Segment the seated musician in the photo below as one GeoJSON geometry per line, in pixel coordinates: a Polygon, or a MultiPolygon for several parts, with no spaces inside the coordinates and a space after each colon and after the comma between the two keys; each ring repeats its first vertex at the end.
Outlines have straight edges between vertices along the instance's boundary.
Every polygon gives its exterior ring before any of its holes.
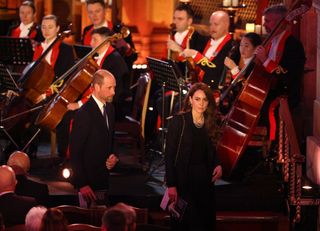
{"type": "MultiPolygon", "coordinates": [[[[243,80],[248,77],[252,70],[254,66],[254,62],[252,61],[256,47],[262,43],[260,36],[255,33],[251,32],[244,35],[241,39],[239,48],[234,52],[236,53],[240,52],[240,59],[236,60],[226,57],[224,61],[224,65],[230,70],[231,77],[230,81],[236,78],[240,72],[241,69],[246,67],[246,73],[238,80],[238,84],[233,87],[230,91],[227,98],[224,102],[220,103],[220,111],[223,111],[223,113],[226,113],[232,104],[232,103],[236,98],[242,86],[243,80]]],[[[239,55],[234,55],[235,58],[239,55]]]]}
{"type": "MultiPolygon", "coordinates": [[[[70,68],[75,64],[75,59],[73,50],[72,46],[65,43],[58,41],[52,48],[50,52],[46,55],[45,59],[48,63],[54,70],[55,75],[55,79],[56,79],[66,72],[70,68]]],[[[56,39],[60,29],[58,18],[54,15],[48,15],[43,17],[41,25],[41,30],[45,40],[41,43],[36,46],[33,58],[33,60],[37,60],[46,50],[54,41],[56,39]]],[[[48,90],[46,96],[49,96],[54,93],[55,86],[51,86],[48,90]]]]}
{"type": "MultiPolygon", "coordinates": [[[[122,111],[124,108],[125,98],[129,90],[125,88],[124,83],[129,77],[129,72],[125,62],[121,56],[113,46],[111,46],[110,42],[106,42],[101,48],[97,50],[98,56],[95,57],[96,62],[100,68],[110,71],[114,76],[116,80],[116,94],[114,99],[115,105],[116,119],[119,120],[123,118],[125,112],[122,111]]],[[[106,27],[100,27],[102,28],[94,29],[91,33],[92,38],[91,41],[91,45],[94,49],[102,43],[109,36],[113,33],[106,27]]],[[[83,94],[82,99],[77,102],[68,104],[68,110],[75,110],[81,107],[90,97],[93,89],[91,87],[83,94]]]]}
{"type": "Polygon", "coordinates": [[[20,38],[24,38],[28,37],[33,40],[40,42],[44,39],[42,35],[40,27],[34,22],[35,15],[36,13],[36,9],[34,4],[33,1],[23,1],[19,8],[19,13],[20,23],[9,28],[8,35],[8,36],[20,38]]]}
{"type": "Polygon", "coordinates": [[[217,90],[222,83],[223,85],[224,75],[223,71],[224,69],[224,60],[226,56],[228,56],[229,51],[231,50],[233,41],[231,36],[229,33],[229,27],[230,21],[229,17],[227,13],[223,11],[216,11],[211,15],[210,20],[210,24],[209,28],[211,39],[207,43],[205,49],[201,52],[194,49],[186,49],[180,54],[184,57],[192,57],[196,63],[198,67],[202,70],[199,75],[199,81],[203,82],[210,86],[211,90],[217,90]]]}
{"type": "MultiPolygon", "coordinates": [[[[119,33],[122,27],[121,23],[115,25],[110,21],[106,19],[106,4],[104,0],[86,0],[86,3],[88,16],[92,24],[84,28],[82,35],[82,44],[90,47],[91,41],[91,32],[95,29],[97,29],[101,27],[105,27],[109,29],[114,32],[119,33]]],[[[133,62],[137,59],[137,54],[135,51],[134,42],[133,44],[131,33],[126,38],[117,40],[113,46],[115,47],[125,60],[127,64],[129,70],[131,70],[133,62]]]]}
{"type": "MultiPolygon", "coordinates": [[[[75,63],[75,58],[72,46],[60,41],[58,41],[52,48],[50,52],[44,57],[47,62],[54,70],[55,80],[70,69],[75,63]]],[[[42,43],[37,46],[35,50],[33,59],[35,60],[39,58],[54,41],[56,39],[60,29],[59,23],[57,17],[54,15],[48,15],[43,17],[42,21],[41,26],[42,33],[45,39],[42,43]]],[[[66,152],[68,144],[69,124],[70,119],[71,115],[66,114],[63,119],[57,127],[57,137],[58,149],[59,155],[64,156],[66,152]]],[[[57,93],[62,86],[65,80],[51,86],[42,97],[45,98],[57,93]]]]}

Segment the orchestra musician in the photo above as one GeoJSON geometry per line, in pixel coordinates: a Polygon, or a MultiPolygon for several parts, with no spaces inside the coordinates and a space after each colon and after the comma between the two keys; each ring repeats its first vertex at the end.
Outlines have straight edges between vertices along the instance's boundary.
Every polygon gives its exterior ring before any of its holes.
{"type": "MultiPolygon", "coordinates": [[[[52,48],[50,52],[46,55],[45,59],[50,65],[54,70],[55,80],[63,74],[72,67],[75,63],[75,58],[72,46],[65,43],[58,41],[52,48]]],[[[48,15],[43,17],[42,21],[41,26],[42,33],[45,39],[42,43],[37,46],[35,50],[33,59],[35,60],[39,58],[54,41],[59,33],[60,28],[59,24],[58,19],[55,15],[48,15]]],[[[70,118],[73,116],[66,114],[63,119],[57,127],[57,138],[58,150],[59,156],[64,157],[66,154],[68,144],[69,124],[70,118]]],[[[62,86],[64,81],[61,81],[55,85],[51,85],[46,92],[41,96],[44,98],[50,97],[55,93],[57,93],[62,86]]]]}
{"type": "Polygon", "coordinates": [[[35,5],[34,5],[33,1],[23,1],[19,8],[19,13],[20,23],[9,28],[8,32],[8,36],[20,38],[25,38],[27,37],[38,42],[40,42],[44,40],[43,36],[42,35],[40,27],[34,22],[36,11],[35,5]]]}
{"type": "MultiPolygon", "coordinates": [[[[300,98],[300,91],[302,84],[302,78],[304,70],[304,66],[306,59],[304,49],[302,43],[296,38],[292,34],[289,26],[285,29],[276,33],[272,39],[270,45],[266,47],[258,46],[255,51],[257,59],[261,62],[266,71],[274,76],[271,83],[271,87],[261,113],[261,117],[260,124],[266,124],[269,128],[270,141],[275,139],[276,123],[273,115],[276,108],[276,99],[281,95],[287,95],[289,107],[293,115],[297,115],[300,98]]],[[[271,33],[282,18],[285,17],[288,11],[284,5],[273,5],[265,10],[264,13],[265,20],[263,25],[268,33],[271,33]]]]}
{"type": "Polygon", "coordinates": [[[233,52],[237,53],[240,52],[240,59],[232,59],[231,57],[238,57],[238,55],[231,55],[224,60],[224,64],[230,72],[231,78],[229,81],[231,81],[235,79],[243,68],[246,68],[244,76],[241,77],[241,79],[238,79],[238,83],[232,88],[228,94],[227,99],[220,103],[220,110],[223,114],[227,113],[232,105],[232,103],[236,98],[243,85],[243,81],[247,78],[253,69],[254,65],[253,58],[254,58],[254,54],[256,47],[262,43],[261,37],[257,34],[253,32],[249,32],[244,35],[241,39],[239,47],[240,48],[233,52]]]}
{"type": "Polygon", "coordinates": [[[169,59],[173,59],[178,62],[181,73],[185,73],[186,68],[185,67],[186,65],[185,58],[179,55],[184,49],[189,48],[202,51],[203,50],[208,39],[195,30],[192,26],[193,21],[194,13],[190,5],[184,3],[180,3],[175,9],[173,17],[173,23],[174,27],[172,32],[168,40],[167,45],[167,53],[168,51],[167,58],[169,59]],[[174,51],[179,56],[174,56],[174,51]]]}
{"type": "Polygon", "coordinates": [[[209,28],[211,39],[207,43],[203,51],[198,51],[194,49],[186,49],[180,54],[184,57],[190,57],[194,60],[198,67],[202,70],[199,75],[199,81],[207,84],[214,91],[219,89],[219,85],[223,84],[224,76],[223,77],[224,61],[225,57],[228,56],[229,52],[232,48],[233,44],[233,39],[229,33],[229,29],[230,21],[229,16],[226,12],[222,11],[213,12],[210,18],[210,23],[209,28]]]}
{"type": "MultiPolygon", "coordinates": [[[[100,68],[110,71],[116,79],[116,93],[114,99],[115,108],[116,116],[116,120],[121,120],[124,116],[124,112],[122,112],[122,109],[125,98],[129,90],[125,88],[124,82],[129,78],[129,71],[124,60],[114,47],[112,46],[110,42],[106,42],[97,52],[98,56],[95,57],[96,62],[100,68]]],[[[103,27],[100,28],[94,29],[91,33],[91,45],[94,49],[102,43],[107,37],[113,35],[109,28],[103,27]]],[[[94,88],[90,87],[83,95],[81,99],[77,102],[68,104],[68,110],[74,110],[79,109],[90,97],[94,88]]]]}
{"type": "MultiPolygon", "coordinates": [[[[166,59],[173,60],[179,69],[181,74],[183,75],[186,81],[194,80],[192,76],[198,70],[195,70],[191,63],[184,58],[180,54],[184,49],[189,48],[197,50],[203,50],[205,46],[208,39],[207,37],[202,35],[192,27],[193,22],[194,12],[189,4],[181,3],[176,6],[174,11],[173,18],[173,27],[171,33],[167,42],[167,46],[165,54],[162,59],[166,59]]],[[[169,116],[170,112],[178,108],[177,101],[177,97],[175,97],[172,106],[170,102],[172,95],[177,93],[171,91],[167,91],[164,98],[165,102],[164,115],[165,118],[169,116]]],[[[162,115],[162,92],[160,88],[159,90],[155,92],[154,96],[156,112],[158,113],[158,121],[162,115]]]]}
{"type": "MultiPolygon", "coordinates": [[[[90,47],[91,41],[91,32],[95,29],[97,29],[101,27],[105,27],[109,29],[113,32],[119,33],[123,25],[120,23],[113,24],[111,21],[106,20],[106,4],[104,0],[86,0],[86,3],[88,16],[92,24],[84,28],[82,35],[82,44],[90,47]]],[[[115,41],[115,44],[112,44],[118,51],[122,56],[126,62],[129,70],[131,70],[133,62],[137,59],[137,56],[131,34],[129,34],[126,38],[115,41]]]]}

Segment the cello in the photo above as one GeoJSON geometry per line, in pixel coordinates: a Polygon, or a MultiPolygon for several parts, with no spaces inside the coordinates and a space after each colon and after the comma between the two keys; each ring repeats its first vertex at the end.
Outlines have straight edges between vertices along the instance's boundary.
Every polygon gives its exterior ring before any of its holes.
{"type": "MultiPolygon", "coordinates": [[[[221,137],[217,145],[217,153],[221,161],[221,164],[223,168],[223,177],[226,178],[231,177],[234,170],[241,156],[244,152],[252,136],[255,127],[258,121],[260,112],[270,88],[272,79],[272,75],[266,72],[262,64],[256,62],[252,71],[246,81],[242,89],[229,112],[226,116],[222,126],[223,130],[221,137]]],[[[285,17],[280,20],[273,30],[263,42],[262,46],[266,47],[271,41],[274,36],[284,30],[288,22],[292,21],[296,17],[308,11],[310,7],[306,2],[295,1],[285,17]]],[[[255,56],[250,63],[246,67],[241,70],[236,79],[234,79],[226,91],[221,94],[220,103],[241,77],[243,77],[249,65],[256,60],[255,56]]]]}
{"type": "MultiPolygon", "coordinates": [[[[72,73],[72,74],[59,92],[51,101],[49,101],[45,108],[40,112],[35,122],[35,124],[46,128],[53,131],[62,119],[64,115],[68,110],[67,105],[76,101],[79,97],[90,85],[92,81],[92,77],[95,72],[99,69],[99,67],[93,58],[97,51],[108,42],[113,42],[119,39],[127,37],[130,33],[128,28],[124,27],[121,29],[121,33],[117,33],[111,36],[109,36],[100,44],[94,49],[90,52],[84,57],[76,64],[66,72],[67,74],[72,73]]],[[[64,75],[55,81],[59,81],[66,77],[64,75]]]]}
{"type": "Polygon", "coordinates": [[[38,59],[27,66],[23,72],[19,82],[22,82],[23,94],[22,94],[28,101],[31,105],[35,105],[39,103],[43,100],[41,95],[45,93],[50,86],[55,76],[53,68],[48,63],[45,59],[46,55],[50,52],[54,45],[61,41],[65,38],[71,35],[71,30],[67,30],[59,34],[53,42],[42,54],[38,59]]]}
{"type": "Polygon", "coordinates": [[[31,107],[39,103],[43,100],[42,96],[46,91],[49,87],[53,80],[55,76],[53,68],[51,67],[45,59],[46,55],[50,52],[55,44],[67,37],[71,34],[71,30],[67,30],[59,34],[49,47],[43,52],[39,58],[28,65],[24,70],[21,76],[18,81],[19,93],[9,101],[4,109],[3,116],[7,117],[0,120],[4,127],[9,130],[14,127],[18,123],[27,123],[29,119],[24,116],[30,113],[43,107],[42,104],[32,108],[31,107]],[[21,119],[22,115],[24,117],[21,119]]]}

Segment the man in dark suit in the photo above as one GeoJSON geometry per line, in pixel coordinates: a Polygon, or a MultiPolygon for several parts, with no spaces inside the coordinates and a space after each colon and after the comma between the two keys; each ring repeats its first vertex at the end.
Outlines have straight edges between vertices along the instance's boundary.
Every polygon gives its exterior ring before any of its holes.
{"type": "Polygon", "coordinates": [[[19,224],[24,224],[25,218],[26,215],[31,208],[37,205],[37,203],[35,199],[31,197],[19,196],[14,193],[16,185],[16,179],[15,174],[12,168],[6,165],[2,165],[0,168],[0,213],[2,213],[5,222],[5,226],[8,227],[19,224]]]}
{"type": "Polygon", "coordinates": [[[88,101],[81,107],[75,116],[70,137],[70,148],[71,162],[73,173],[73,184],[75,188],[79,190],[80,204],[83,198],[88,205],[101,204],[107,204],[107,191],[109,187],[109,171],[114,167],[118,160],[113,151],[114,114],[112,101],[115,94],[116,80],[110,72],[102,69],[97,71],[93,76],[93,80],[92,84],[93,90],[92,95],[88,101]]]}
{"type": "Polygon", "coordinates": [[[28,172],[30,168],[30,160],[27,154],[23,152],[19,151],[15,151],[10,155],[8,160],[7,163],[8,166],[12,167],[16,175],[17,183],[15,190],[15,193],[18,195],[34,197],[40,205],[48,206],[49,198],[49,193],[48,186],[45,184],[39,183],[28,178],[28,172]]]}

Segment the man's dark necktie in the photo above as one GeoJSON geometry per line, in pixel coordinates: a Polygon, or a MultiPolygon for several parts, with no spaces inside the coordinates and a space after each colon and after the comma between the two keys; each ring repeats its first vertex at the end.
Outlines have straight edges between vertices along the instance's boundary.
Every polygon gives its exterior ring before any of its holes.
{"type": "Polygon", "coordinates": [[[106,103],[103,107],[103,115],[105,119],[107,126],[109,129],[109,124],[107,110],[107,106],[106,103]]]}

